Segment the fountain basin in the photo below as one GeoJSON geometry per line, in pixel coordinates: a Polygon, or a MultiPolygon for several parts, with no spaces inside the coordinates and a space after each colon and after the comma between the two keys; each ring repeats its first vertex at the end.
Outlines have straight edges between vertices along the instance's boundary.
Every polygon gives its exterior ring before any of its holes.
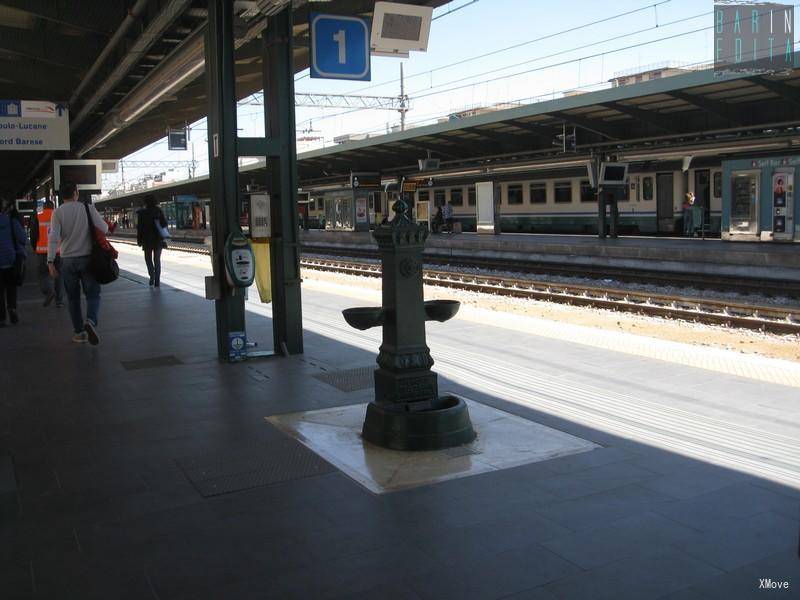
{"type": "Polygon", "coordinates": [[[423,302],[426,315],[426,320],[434,320],[440,322],[444,322],[454,317],[457,313],[460,307],[460,302],[453,300],[431,300],[423,302]]]}
{"type": "Polygon", "coordinates": [[[384,324],[385,318],[385,310],[381,307],[357,307],[343,310],[342,313],[346,322],[352,327],[360,330],[364,330],[384,324]]]}

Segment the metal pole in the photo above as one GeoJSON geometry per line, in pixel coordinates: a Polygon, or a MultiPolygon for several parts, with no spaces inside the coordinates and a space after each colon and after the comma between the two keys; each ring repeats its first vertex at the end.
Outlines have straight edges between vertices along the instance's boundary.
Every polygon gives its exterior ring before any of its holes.
{"type": "Polygon", "coordinates": [[[238,195],[238,165],[236,147],[237,134],[233,22],[233,3],[227,0],[208,0],[208,23],[205,42],[207,91],[209,104],[208,117],[208,134],[209,168],[212,215],[212,263],[214,275],[220,290],[220,298],[215,300],[218,358],[225,361],[229,359],[229,333],[245,331],[244,295],[227,284],[223,252],[226,239],[231,232],[239,230],[240,201],[238,195]]]}
{"type": "Polygon", "coordinates": [[[406,100],[404,88],[404,77],[403,64],[401,61],[400,66],[400,103],[401,125],[401,131],[405,131],[406,117],[406,113],[407,109],[406,104],[406,100]]]}
{"type": "Polygon", "coordinates": [[[296,354],[303,352],[303,343],[298,232],[297,173],[295,132],[293,34],[291,7],[269,18],[269,26],[262,36],[264,47],[263,71],[265,122],[265,136],[280,143],[280,155],[267,157],[272,222],[271,257],[273,300],[273,334],[275,351],[296,354]]]}

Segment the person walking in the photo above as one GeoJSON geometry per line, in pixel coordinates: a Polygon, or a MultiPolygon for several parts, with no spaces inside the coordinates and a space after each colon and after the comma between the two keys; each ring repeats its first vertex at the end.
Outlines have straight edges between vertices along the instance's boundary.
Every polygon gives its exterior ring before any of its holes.
{"type": "Polygon", "coordinates": [[[19,319],[17,311],[17,291],[18,283],[16,273],[16,264],[19,257],[25,258],[26,237],[24,229],[18,220],[12,217],[4,211],[0,215],[0,327],[4,327],[6,323],[6,312],[12,325],[18,323],[19,319]]]}
{"type": "MultiPolygon", "coordinates": [[[[54,278],[50,276],[47,264],[48,241],[50,230],[50,225],[54,211],[54,202],[48,198],[45,202],[43,211],[31,218],[30,229],[30,235],[31,243],[37,256],[37,271],[39,276],[40,288],[45,298],[42,306],[48,307],[55,298],[56,307],[63,307],[63,283],[60,275],[54,278]]],[[[60,255],[57,251],[54,263],[56,270],[60,269],[60,255]]]]}
{"type": "Polygon", "coordinates": [[[61,275],[69,306],[69,310],[74,332],[73,341],[77,343],[87,342],[96,346],[100,340],[97,329],[100,304],[100,286],[88,267],[92,245],[93,227],[106,234],[108,227],[93,205],[79,202],[76,184],[64,181],[61,186],[61,204],[52,215],[48,243],[47,262],[51,277],[55,278],[61,275]],[[86,317],[84,320],[81,302],[81,286],[86,299],[86,317]],[[59,269],[55,264],[59,243],[61,256],[59,269]]]}
{"type": "Polygon", "coordinates": [[[149,276],[149,286],[160,287],[161,261],[161,252],[166,244],[162,233],[167,227],[167,222],[161,209],[157,205],[155,196],[151,194],[145,197],[145,206],[137,212],[137,244],[142,247],[149,276]]]}

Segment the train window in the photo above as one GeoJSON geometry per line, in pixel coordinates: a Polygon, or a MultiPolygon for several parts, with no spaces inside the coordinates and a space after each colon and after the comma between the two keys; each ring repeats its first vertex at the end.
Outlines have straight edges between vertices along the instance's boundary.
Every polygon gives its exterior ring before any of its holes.
{"type": "Polygon", "coordinates": [[[468,190],[468,206],[476,206],[476,188],[471,186],[468,190]]]}
{"type": "Polygon", "coordinates": [[[418,200],[422,202],[423,201],[428,201],[429,199],[429,191],[427,190],[420,190],[418,193],[418,200]]]}
{"type": "Polygon", "coordinates": [[[642,178],[641,186],[642,196],[642,200],[647,201],[653,200],[653,176],[647,176],[642,178]]]}
{"type": "Polygon", "coordinates": [[[546,182],[540,181],[542,182],[534,182],[530,184],[529,189],[530,195],[530,199],[531,203],[538,204],[546,204],[547,200],[547,186],[546,182]]]}
{"type": "Polygon", "coordinates": [[[581,180],[580,185],[580,202],[591,202],[596,201],[596,195],[589,181],[590,180],[581,180]]]}
{"type": "Polygon", "coordinates": [[[572,203],[572,186],[571,181],[556,181],[554,184],[554,199],[555,203],[572,203]]]}
{"type": "Polygon", "coordinates": [[[716,198],[721,198],[722,194],[722,172],[715,172],[713,175],[713,196],[716,198]]]}
{"type": "Polygon", "coordinates": [[[434,191],[434,207],[444,206],[446,199],[446,191],[443,189],[438,189],[434,191]]]}
{"type": "Polygon", "coordinates": [[[456,206],[463,206],[463,188],[452,188],[450,191],[450,199],[451,205],[456,206]]]}
{"type": "Polygon", "coordinates": [[[317,210],[324,210],[324,198],[317,198],[316,201],[316,206],[317,210]]]}
{"type": "Polygon", "coordinates": [[[509,205],[518,205],[523,204],[523,189],[521,184],[512,184],[508,185],[507,192],[507,201],[509,205]]]}

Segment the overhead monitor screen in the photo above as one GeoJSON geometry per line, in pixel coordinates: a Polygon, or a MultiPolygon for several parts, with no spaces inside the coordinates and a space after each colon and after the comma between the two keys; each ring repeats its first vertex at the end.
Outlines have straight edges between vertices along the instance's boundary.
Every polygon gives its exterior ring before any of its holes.
{"type": "Polygon", "coordinates": [[[625,166],[615,166],[609,165],[605,167],[603,180],[607,182],[615,181],[624,182],[625,180],[627,170],[625,166]]]}
{"type": "Polygon", "coordinates": [[[85,165],[60,165],[60,182],[68,181],[80,185],[91,185],[100,184],[97,180],[97,171],[95,163],[85,165]]]}
{"type": "Polygon", "coordinates": [[[418,16],[393,13],[386,13],[384,17],[381,32],[381,37],[388,38],[412,41],[416,41],[420,39],[422,23],[422,18],[418,16]]]}

